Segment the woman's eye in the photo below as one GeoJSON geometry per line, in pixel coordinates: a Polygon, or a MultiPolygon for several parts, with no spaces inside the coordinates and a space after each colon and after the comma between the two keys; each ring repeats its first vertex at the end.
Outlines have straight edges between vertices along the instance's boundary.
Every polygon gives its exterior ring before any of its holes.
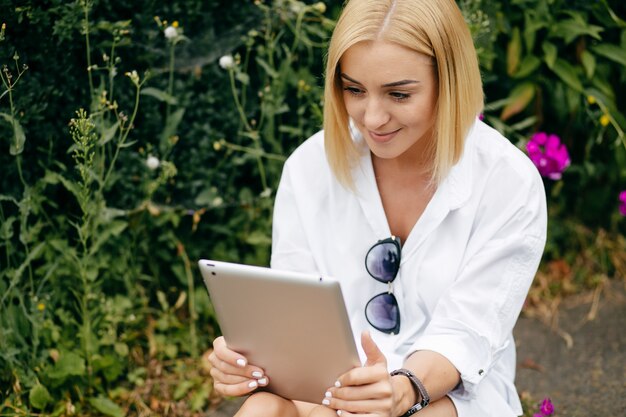
{"type": "Polygon", "coordinates": [[[349,87],[344,87],[344,90],[353,95],[358,96],[363,94],[363,90],[360,89],[356,87],[348,86],[349,87]]]}
{"type": "Polygon", "coordinates": [[[410,96],[410,94],[399,92],[391,92],[390,94],[393,99],[397,101],[402,101],[408,99],[410,96]]]}

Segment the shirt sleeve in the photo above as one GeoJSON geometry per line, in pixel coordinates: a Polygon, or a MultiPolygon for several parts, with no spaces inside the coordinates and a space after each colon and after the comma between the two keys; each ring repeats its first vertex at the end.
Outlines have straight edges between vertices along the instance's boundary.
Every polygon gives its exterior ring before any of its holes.
{"type": "Polygon", "coordinates": [[[272,232],[272,243],[271,266],[273,268],[301,272],[317,272],[318,268],[308,244],[301,217],[296,196],[294,192],[292,174],[287,160],[283,170],[274,205],[272,232]]]}
{"type": "Polygon", "coordinates": [[[424,332],[414,343],[409,351],[428,350],[440,353],[452,362],[461,375],[461,383],[454,391],[463,398],[473,398],[477,386],[512,341],[511,334],[537,269],[545,245],[547,217],[542,179],[537,175],[532,185],[503,192],[493,188],[480,209],[480,219],[475,221],[473,236],[467,246],[466,257],[455,281],[446,291],[435,307],[431,319],[424,332]]]}

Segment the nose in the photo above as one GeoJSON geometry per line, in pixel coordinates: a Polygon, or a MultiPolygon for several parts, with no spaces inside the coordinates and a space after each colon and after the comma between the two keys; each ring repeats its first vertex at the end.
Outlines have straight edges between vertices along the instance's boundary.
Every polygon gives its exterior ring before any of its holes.
{"type": "Polygon", "coordinates": [[[390,117],[389,113],[385,108],[383,104],[380,99],[374,98],[369,98],[366,103],[363,121],[364,126],[369,130],[373,131],[377,131],[381,127],[385,125],[389,121],[390,117]]]}

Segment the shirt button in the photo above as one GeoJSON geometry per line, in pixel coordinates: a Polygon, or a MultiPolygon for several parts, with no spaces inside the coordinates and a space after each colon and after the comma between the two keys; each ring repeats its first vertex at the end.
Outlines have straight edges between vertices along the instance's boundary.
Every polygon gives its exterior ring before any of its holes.
{"type": "Polygon", "coordinates": [[[481,377],[484,373],[484,370],[482,369],[481,368],[478,372],[478,373],[481,377]]]}

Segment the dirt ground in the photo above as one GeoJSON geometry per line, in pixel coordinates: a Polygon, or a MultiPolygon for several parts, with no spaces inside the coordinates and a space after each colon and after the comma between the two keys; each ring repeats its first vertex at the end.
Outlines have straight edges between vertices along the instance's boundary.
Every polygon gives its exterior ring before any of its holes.
{"type": "MultiPolygon", "coordinates": [[[[528,396],[539,403],[544,397],[550,397],[555,407],[554,417],[626,417],[626,281],[615,280],[609,283],[597,295],[596,308],[594,308],[594,293],[573,296],[563,301],[558,308],[558,314],[547,320],[524,316],[520,318],[514,331],[518,352],[518,368],[516,384],[521,395],[528,396]],[[589,312],[596,313],[590,321],[589,312]]],[[[222,402],[219,408],[208,412],[207,417],[228,417],[234,415],[240,404],[239,400],[222,402]]]]}
{"type": "Polygon", "coordinates": [[[529,392],[533,399],[540,400],[547,396],[553,400],[557,417],[626,417],[626,281],[615,280],[606,285],[599,294],[596,317],[592,320],[587,319],[589,312],[593,311],[593,294],[583,295],[566,299],[559,307],[557,319],[549,327],[536,319],[523,317],[519,320],[514,332],[518,349],[518,369],[516,384],[520,393],[529,392]]]}

